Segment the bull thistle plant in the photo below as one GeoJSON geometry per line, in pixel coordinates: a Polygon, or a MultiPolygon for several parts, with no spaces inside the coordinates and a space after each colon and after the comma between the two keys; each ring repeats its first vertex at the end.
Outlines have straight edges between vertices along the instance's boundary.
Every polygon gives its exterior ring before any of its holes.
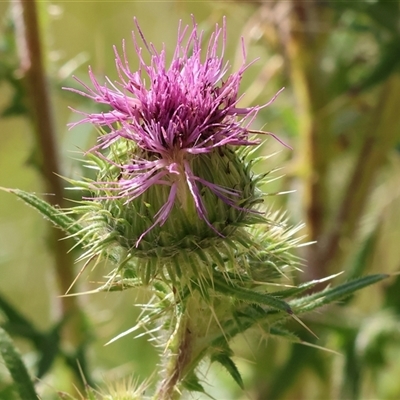
{"type": "MultiPolygon", "coordinates": [[[[298,337],[284,328],[285,319],[292,318],[308,329],[297,316],[344,297],[365,286],[383,279],[386,275],[374,275],[343,283],[339,286],[305,294],[322,280],[293,285],[293,273],[301,264],[294,250],[303,243],[298,233],[301,226],[289,226],[283,214],[271,211],[264,204],[265,194],[259,189],[268,179],[268,174],[257,175],[252,167],[262,159],[254,157],[265,135],[280,141],[274,134],[251,129],[259,111],[270,104],[243,108],[239,106],[239,88],[242,77],[248,67],[243,46],[243,65],[234,73],[224,59],[226,28],[217,25],[204,49],[202,34],[193,20],[193,26],[179,27],[177,43],[171,62],[167,64],[165,48],[160,51],[146,40],[137,22],[133,42],[139,64],[138,71],[132,71],[128,63],[124,41],[121,53],[114,49],[119,81],[101,83],[89,69],[90,85],[80,82],[84,89],[67,89],[109,107],[107,112],[84,114],[79,123],[92,123],[99,133],[97,144],[84,155],[97,174],[96,179],[69,180],[72,188],[84,192],[81,203],[69,210],[59,210],[33,195],[17,190],[10,190],[33,206],[76,241],[83,250],[81,257],[87,264],[105,260],[111,268],[104,284],[94,291],[115,291],[144,287],[153,294],[151,303],[143,306],[143,313],[136,325],[113,340],[142,328],[150,333],[165,356],[160,368],[160,379],[153,394],[147,393],[148,398],[163,400],[180,398],[183,392],[205,392],[196,370],[203,359],[221,364],[243,389],[242,377],[232,358],[231,339],[253,327],[257,327],[270,337],[282,338],[292,342],[302,342],[298,337]],[[143,51],[150,53],[150,62],[146,63],[143,51]]],[[[135,393],[123,398],[144,399],[142,386],[135,393]]]]}

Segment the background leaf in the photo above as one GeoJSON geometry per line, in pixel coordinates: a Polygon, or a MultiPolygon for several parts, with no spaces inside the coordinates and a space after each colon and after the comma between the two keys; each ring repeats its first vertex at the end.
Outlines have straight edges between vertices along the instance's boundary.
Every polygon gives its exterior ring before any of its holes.
{"type": "Polygon", "coordinates": [[[17,350],[8,334],[0,327],[0,353],[6,366],[10,373],[13,379],[15,387],[20,396],[21,400],[37,400],[38,398],[31,380],[24,364],[18,350],[17,350]]]}

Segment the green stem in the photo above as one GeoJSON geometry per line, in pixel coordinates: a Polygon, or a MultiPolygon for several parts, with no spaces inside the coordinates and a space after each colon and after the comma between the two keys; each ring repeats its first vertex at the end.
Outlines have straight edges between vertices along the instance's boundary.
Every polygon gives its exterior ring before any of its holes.
{"type": "Polygon", "coordinates": [[[190,364],[192,352],[191,339],[192,334],[189,327],[189,318],[186,312],[178,312],[175,330],[172,334],[170,343],[168,347],[168,360],[163,371],[164,375],[161,382],[158,390],[153,400],[175,400],[179,399],[181,394],[177,387],[184,376],[184,372],[188,364],[190,364]]]}
{"type": "Polygon", "coordinates": [[[176,296],[176,305],[172,319],[174,320],[175,324],[168,343],[165,356],[166,362],[162,371],[162,378],[157,392],[153,398],[155,400],[178,400],[181,396],[181,391],[185,388],[189,390],[203,391],[195,376],[194,371],[198,364],[204,357],[210,348],[212,341],[221,335],[221,329],[209,310],[210,304],[206,304],[199,291],[192,291],[188,297],[182,298],[178,293],[176,296]],[[196,389],[192,388],[196,385],[196,389]]]}

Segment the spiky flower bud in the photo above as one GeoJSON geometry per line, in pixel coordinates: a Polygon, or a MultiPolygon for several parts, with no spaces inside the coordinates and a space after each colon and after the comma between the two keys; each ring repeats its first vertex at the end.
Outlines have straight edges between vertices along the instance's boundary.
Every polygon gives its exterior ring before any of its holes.
{"type": "Polygon", "coordinates": [[[223,60],[226,37],[225,22],[222,28],[216,27],[204,53],[201,48],[202,36],[194,22],[192,27],[179,28],[177,44],[171,63],[167,66],[165,49],[158,53],[152,44],[147,43],[138,25],[138,32],[151,57],[150,63],[146,64],[135,33],[133,39],[140,67],[133,73],[128,64],[124,42],[122,56],[114,49],[120,82],[113,83],[109,80],[102,86],[90,70],[91,88],[81,82],[87,92],[69,89],[111,107],[111,111],[86,115],[79,123],[90,122],[100,129],[98,144],[91,151],[92,159],[98,166],[98,180],[84,185],[94,194],[83,215],[90,224],[87,229],[95,237],[87,256],[99,254],[113,241],[127,251],[120,264],[128,268],[131,259],[135,259],[134,271],[146,282],[160,274],[174,280],[179,276],[190,280],[194,276],[209,275],[203,270],[209,266],[223,264],[228,257],[232,262],[237,255],[238,246],[251,247],[252,243],[242,228],[260,222],[262,218],[256,206],[262,199],[256,187],[259,177],[255,177],[246,158],[250,148],[258,144],[250,127],[261,107],[239,108],[239,85],[247,66],[244,62],[238,71],[228,75],[229,65],[223,60]]]}

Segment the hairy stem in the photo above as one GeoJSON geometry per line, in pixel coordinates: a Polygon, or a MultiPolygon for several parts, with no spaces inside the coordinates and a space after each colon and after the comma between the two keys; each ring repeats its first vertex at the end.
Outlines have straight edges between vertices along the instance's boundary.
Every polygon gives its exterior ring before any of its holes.
{"type": "Polygon", "coordinates": [[[166,362],[162,370],[162,376],[158,391],[153,399],[156,400],[175,400],[181,397],[181,391],[184,387],[183,382],[193,373],[199,362],[203,359],[210,347],[213,340],[221,333],[218,325],[208,309],[200,293],[194,290],[187,299],[183,300],[177,295],[175,308],[173,316],[174,322],[174,328],[167,345],[166,362]]]}
{"type": "Polygon", "coordinates": [[[169,353],[168,357],[169,361],[165,364],[164,376],[154,400],[174,400],[180,398],[180,393],[178,389],[178,385],[182,378],[185,367],[189,364],[191,356],[191,332],[188,325],[189,321],[187,315],[183,314],[180,314],[177,319],[176,327],[171,340],[168,351],[169,353]]]}

